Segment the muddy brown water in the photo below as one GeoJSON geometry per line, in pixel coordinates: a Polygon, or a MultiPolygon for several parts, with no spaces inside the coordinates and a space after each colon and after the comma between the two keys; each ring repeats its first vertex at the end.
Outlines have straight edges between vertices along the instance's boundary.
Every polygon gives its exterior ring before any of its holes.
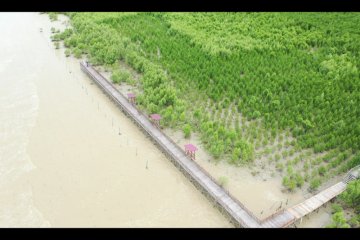
{"type": "Polygon", "coordinates": [[[35,13],[0,13],[0,49],[0,131],[0,227],[198,227],[232,227],[228,220],[216,209],[210,203],[127,117],[80,71],[78,60],[65,57],[63,48],[56,50],[50,40],[50,27],[60,23],[50,23],[48,16],[35,13]]]}

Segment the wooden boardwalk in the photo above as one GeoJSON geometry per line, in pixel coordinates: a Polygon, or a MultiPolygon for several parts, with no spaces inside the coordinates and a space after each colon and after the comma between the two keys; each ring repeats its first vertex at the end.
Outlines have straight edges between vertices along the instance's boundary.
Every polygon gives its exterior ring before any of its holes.
{"type": "Polygon", "coordinates": [[[262,221],[261,227],[271,228],[272,227],[286,227],[314,211],[341,193],[346,189],[346,183],[340,182],[328,188],[298,204],[294,206],[279,212],[267,219],[262,221]]]}
{"type": "Polygon", "coordinates": [[[173,159],[178,167],[191,178],[194,183],[202,188],[203,192],[209,196],[219,205],[221,209],[225,211],[235,225],[241,227],[259,227],[258,219],[248,210],[224,189],[202,168],[195,162],[189,158],[181,148],[169,138],[159,129],[153,125],[151,121],[140,111],[125,98],[119,91],[91,66],[81,62],[81,69],[91,77],[123,110],[127,114],[159,145],[161,149],[173,159]]]}
{"type": "Polygon", "coordinates": [[[164,153],[170,157],[174,163],[198,188],[215,202],[222,212],[229,216],[234,225],[238,227],[261,228],[277,228],[286,227],[322,206],[324,204],[332,199],[345,190],[347,182],[341,182],[334,185],[317,194],[301,203],[290,208],[279,211],[272,215],[262,220],[260,220],[240,202],[226,190],[220,186],[214,178],[204,169],[199,165],[188,157],[182,149],[151,122],[147,116],[146,116],[127,100],[110,82],[94,69],[91,65],[87,66],[83,61],[80,64],[82,70],[91,77],[112,100],[120,106],[121,110],[125,113],[146,133],[151,137],[164,153]]]}

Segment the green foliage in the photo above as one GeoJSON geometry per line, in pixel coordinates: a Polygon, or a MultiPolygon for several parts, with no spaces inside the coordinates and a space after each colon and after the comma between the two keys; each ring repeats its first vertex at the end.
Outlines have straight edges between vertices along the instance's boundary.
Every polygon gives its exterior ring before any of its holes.
{"type": "Polygon", "coordinates": [[[66,57],[69,57],[71,53],[72,52],[68,49],[66,49],[64,53],[65,53],[66,57]]]}
{"type": "Polygon", "coordinates": [[[285,166],[281,163],[277,163],[276,165],[276,169],[279,169],[277,170],[282,171],[284,167],[285,166]]]}
{"type": "Polygon", "coordinates": [[[49,12],[48,14],[51,21],[57,21],[58,19],[58,14],[54,12],[49,12]]]}
{"type": "Polygon", "coordinates": [[[293,175],[294,171],[292,166],[290,164],[287,168],[287,172],[289,175],[293,175]]]}
{"type": "Polygon", "coordinates": [[[336,212],[336,213],[332,215],[332,222],[331,224],[326,227],[328,228],[350,228],[350,225],[346,223],[346,220],[342,211],[338,212],[336,212]]]}
{"type": "Polygon", "coordinates": [[[306,161],[304,164],[304,170],[307,171],[308,170],[310,165],[309,162],[310,161],[306,161]]]}
{"type": "Polygon", "coordinates": [[[219,183],[221,187],[225,187],[228,183],[228,178],[224,176],[220,176],[218,180],[219,183]]]}
{"type": "Polygon", "coordinates": [[[191,135],[191,126],[189,124],[185,124],[183,128],[183,130],[185,138],[189,138],[191,135]]]}
{"type": "Polygon", "coordinates": [[[326,170],[327,169],[323,166],[322,166],[318,168],[318,173],[323,176],[325,174],[326,170]]]}
{"type": "Polygon", "coordinates": [[[56,49],[60,49],[58,48],[60,47],[59,42],[55,42],[54,44],[56,49]]]}
{"type": "MultiPolygon", "coordinates": [[[[72,35],[73,31],[72,29],[66,29],[61,33],[57,33],[52,36],[52,39],[56,41],[62,40],[66,40],[65,39],[70,37],[72,35]]],[[[55,28],[52,28],[52,32],[54,33],[55,32],[55,28]]]]}
{"type": "Polygon", "coordinates": [[[223,154],[224,150],[224,149],[223,145],[218,142],[219,143],[216,143],[212,144],[210,148],[210,152],[214,157],[215,159],[219,159],[222,154],[223,154]]]}
{"type": "Polygon", "coordinates": [[[195,119],[200,120],[202,115],[201,110],[200,109],[196,109],[194,112],[194,118],[197,118],[195,119]]]}
{"type": "Polygon", "coordinates": [[[284,176],[282,182],[283,185],[290,191],[294,191],[296,187],[296,181],[291,175],[290,179],[288,176],[284,176]]]}
{"type": "Polygon", "coordinates": [[[82,51],[78,48],[74,48],[73,51],[74,56],[77,58],[81,58],[82,54],[82,51]]]}
{"type": "Polygon", "coordinates": [[[132,77],[130,73],[124,70],[121,70],[118,69],[114,70],[111,76],[111,79],[113,82],[114,83],[127,82],[125,83],[133,84],[134,82],[132,77]]]}
{"type": "Polygon", "coordinates": [[[60,38],[58,34],[55,34],[51,36],[52,41],[59,41],[60,39],[60,38]]]}
{"type": "Polygon", "coordinates": [[[360,180],[356,180],[351,182],[347,185],[347,186],[345,191],[339,196],[342,201],[348,206],[354,208],[359,214],[360,212],[360,180]]]}
{"type": "Polygon", "coordinates": [[[285,187],[290,191],[294,191],[296,187],[302,188],[301,187],[303,186],[304,182],[304,180],[301,174],[297,173],[294,173],[294,172],[291,166],[288,166],[287,170],[288,176],[284,176],[283,179],[282,183],[284,187],[285,187]]]}
{"type": "MultiPolygon", "coordinates": [[[[338,148],[340,152],[351,151],[355,156],[337,157],[336,161],[327,163],[344,171],[360,163],[360,122],[359,113],[360,99],[359,64],[360,54],[359,32],[354,30],[360,25],[360,16],[354,13],[69,13],[74,30],[61,33],[54,39],[64,39],[65,46],[88,54],[94,64],[113,64],[121,60],[143,75],[140,82],[144,93],[138,102],[149,111],[156,111],[165,116],[165,124],[176,126],[189,122],[194,126],[199,126],[199,133],[206,149],[218,158],[230,157],[229,161],[237,165],[241,163],[251,163],[254,158],[253,139],[257,139],[257,133],[251,133],[247,141],[240,130],[235,134],[229,135],[232,129],[220,110],[210,114],[204,108],[210,98],[211,105],[225,110],[232,104],[241,112],[243,121],[256,118],[262,119],[271,136],[262,139],[262,143],[271,143],[280,130],[289,129],[296,140],[292,144],[297,151],[302,149],[313,148],[315,152],[324,152],[338,148]],[[188,100],[187,96],[190,91],[198,97],[198,102],[188,100]],[[187,112],[190,106],[196,109],[192,114],[187,112]]],[[[302,181],[296,181],[294,176],[295,185],[299,185],[302,181]]],[[[283,156],[294,155],[287,151],[283,156]]],[[[274,159],[280,159],[281,155],[276,155],[274,159]]],[[[319,169],[323,174],[327,173],[319,169]]]]}
{"type": "Polygon", "coordinates": [[[348,222],[352,228],[359,228],[360,222],[360,215],[356,215],[352,217],[348,222]]]}
{"type": "Polygon", "coordinates": [[[241,140],[237,140],[234,144],[234,149],[232,152],[232,163],[238,165],[241,163],[246,163],[252,161],[254,157],[254,147],[249,143],[245,141],[241,140]]]}
{"type": "Polygon", "coordinates": [[[295,179],[297,187],[301,188],[303,186],[304,182],[304,180],[302,176],[300,176],[302,175],[298,173],[295,175],[295,179]]]}
{"type": "Polygon", "coordinates": [[[342,207],[340,206],[342,205],[336,204],[332,204],[331,209],[332,207],[332,213],[335,213],[343,211],[342,207]]]}
{"type": "Polygon", "coordinates": [[[310,185],[310,189],[311,191],[315,191],[321,184],[321,180],[318,178],[314,178],[316,179],[311,180],[310,185]]]}

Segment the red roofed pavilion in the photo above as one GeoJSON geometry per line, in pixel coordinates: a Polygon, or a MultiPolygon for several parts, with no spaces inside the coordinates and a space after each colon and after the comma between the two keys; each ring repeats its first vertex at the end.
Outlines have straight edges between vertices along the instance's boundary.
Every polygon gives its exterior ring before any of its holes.
{"type": "Polygon", "coordinates": [[[151,114],[150,117],[152,121],[155,125],[156,126],[159,128],[160,128],[160,124],[161,116],[158,114],[151,114]]]}
{"type": "Polygon", "coordinates": [[[127,94],[129,102],[133,104],[136,104],[136,95],[133,93],[129,93],[127,94]]]}
{"type": "Polygon", "coordinates": [[[195,152],[198,150],[197,147],[192,144],[186,144],[185,147],[185,151],[186,155],[190,156],[191,158],[191,159],[195,160],[195,152]]]}

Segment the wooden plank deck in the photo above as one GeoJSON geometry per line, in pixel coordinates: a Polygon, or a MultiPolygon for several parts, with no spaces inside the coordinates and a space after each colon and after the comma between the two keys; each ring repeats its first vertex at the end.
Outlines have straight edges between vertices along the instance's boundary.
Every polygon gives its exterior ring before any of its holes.
{"type": "Polygon", "coordinates": [[[346,186],[346,182],[340,182],[330,187],[297,205],[277,212],[267,218],[260,220],[240,202],[226,190],[222,188],[212,176],[204,169],[199,165],[188,157],[182,149],[151,122],[147,116],[146,116],[127,100],[110,82],[94,69],[91,65],[87,66],[84,62],[80,62],[81,69],[91,77],[102,89],[106,93],[119,105],[124,112],[130,116],[132,120],[156,142],[164,152],[172,158],[177,166],[199,186],[203,192],[210,196],[227,215],[231,217],[236,226],[255,228],[277,228],[286,227],[320,207],[345,190],[346,186]]]}
{"type": "Polygon", "coordinates": [[[285,227],[291,224],[305,216],[309,214],[320,207],[324,204],[332,199],[341,193],[346,189],[346,183],[340,182],[336,184],[307,199],[304,201],[294,206],[282,211],[270,218],[262,222],[261,227],[285,227]]]}

